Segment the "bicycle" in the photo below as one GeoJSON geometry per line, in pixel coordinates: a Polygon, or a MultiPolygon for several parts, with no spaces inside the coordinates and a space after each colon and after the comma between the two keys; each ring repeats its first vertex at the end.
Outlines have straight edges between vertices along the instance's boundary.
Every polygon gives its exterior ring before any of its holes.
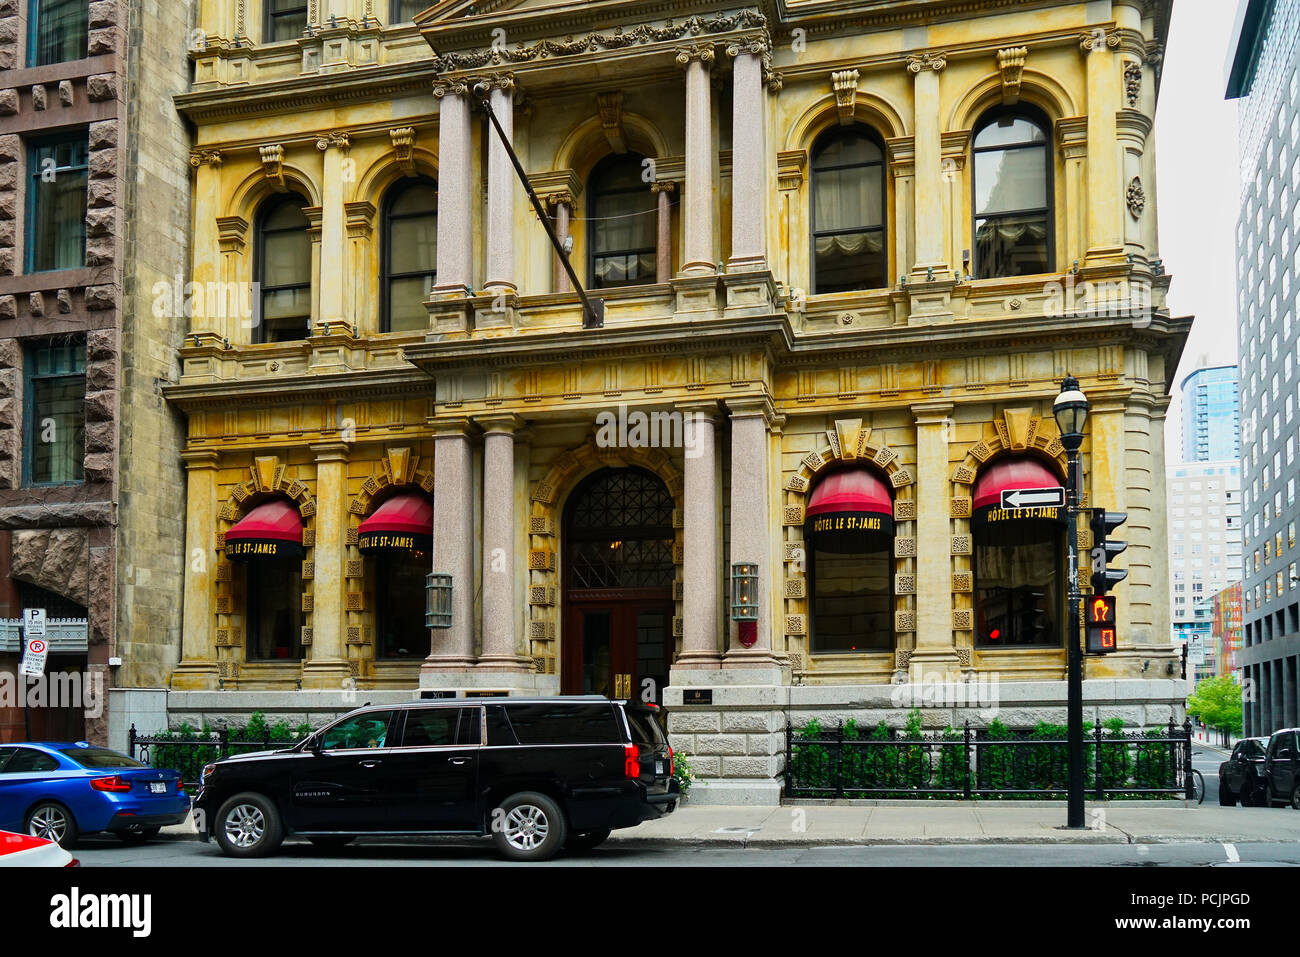
{"type": "Polygon", "coordinates": [[[1192,797],[1198,805],[1203,803],[1205,795],[1205,785],[1203,773],[1193,768],[1191,772],[1192,778],[1192,797]]]}

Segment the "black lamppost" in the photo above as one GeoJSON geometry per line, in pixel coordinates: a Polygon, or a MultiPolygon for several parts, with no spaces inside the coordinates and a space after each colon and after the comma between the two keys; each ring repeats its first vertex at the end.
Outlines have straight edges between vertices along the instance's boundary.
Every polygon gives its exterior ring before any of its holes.
{"type": "Polygon", "coordinates": [[[1074,829],[1084,828],[1084,761],[1082,699],[1082,660],[1079,625],[1081,599],[1077,539],[1077,520],[1080,482],[1079,455],[1089,404],[1076,379],[1067,375],[1053,406],[1053,411],[1068,458],[1067,494],[1068,618],[1068,626],[1066,630],[1068,670],[1068,808],[1067,827],[1074,829]]]}

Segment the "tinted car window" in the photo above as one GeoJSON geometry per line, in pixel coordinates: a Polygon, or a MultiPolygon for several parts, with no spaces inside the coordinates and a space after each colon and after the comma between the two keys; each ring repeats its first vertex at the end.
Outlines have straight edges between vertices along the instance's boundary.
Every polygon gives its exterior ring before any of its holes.
{"type": "Polygon", "coordinates": [[[508,746],[517,744],[514,733],[505,712],[504,706],[498,705],[490,705],[486,707],[487,746],[508,746]]]}
{"type": "Polygon", "coordinates": [[[104,768],[140,768],[148,766],[143,763],[117,752],[102,748],[71,748],[69,749],[60,749],[62,754],[84,767],[97,769],[104,768]]]}
{"type": "Polygon", "coordinates": [[[323,732],[320,745],[322,749],[342,749],[379,748],[390,746],[387,733],[393,713],[389,710],[363,713],[346,718],[323,732]]]}
{"type": "Polygon", "coordinates": [[[18,748],[5,765],[3,773],[22,773],[43,772],[57,770],[59,766],[58,761],[50,755],[27,748],[18,748]]]}
{"type": "Polygon", "coordinates": [[[478,745],[481,741],[482,710],[476,707],[461,709],[457,743],[463,745],[478,745]]]}
{"type": "Polygon", "coordinates": [[[1264,753],[1262,745],[1258,741],[1252,740],[1244,740],[1238,745],[1239,751],[1239,756],[1245,758],[1255,758],[1262,757],[1264,753]]]}
{"type": "Polygon", "coordinates": [[[518,741],[521,745],[546,744],[588,744],[621,743],[622,735],[612,706],[605,704],[547,704],[506,706],[511,726],[518,741]]]}
{"type": "Polygon", "coordinates": [[[11,747],[0,747],[0,773],[3,773],[7,761],[16,749],[11,747]]]}
{"type": "Polygon", "coordinates": [[[638,712],[629,709],[625,712],[631,732],[633,742],[642,745],[657,749],[664,745],[665,739],[662,730],[653,716],[644,712],[638,712]]]}
{"type": "Polygon", "coordinates": [[[444,746],[455,744],[456,730],[460,709],[450,708],[426,708],[407,711],[405,730],[402,741],[403,747],[444,746]]]}

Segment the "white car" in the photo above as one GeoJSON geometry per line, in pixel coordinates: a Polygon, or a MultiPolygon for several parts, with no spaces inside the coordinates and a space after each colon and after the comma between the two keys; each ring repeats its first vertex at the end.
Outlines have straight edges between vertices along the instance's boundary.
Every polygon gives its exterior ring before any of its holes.
{"type": "Polygon", "coordinates": [[[56,842],[39,837],[14,833],[0,830],[0,867],[78,867],[80,862],[56,842]]]}

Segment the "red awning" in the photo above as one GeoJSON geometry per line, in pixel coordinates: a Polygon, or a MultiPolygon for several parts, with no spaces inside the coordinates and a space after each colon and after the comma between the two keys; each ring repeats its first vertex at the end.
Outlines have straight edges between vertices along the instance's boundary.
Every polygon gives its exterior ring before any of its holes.
{"type": "Polygon", "coordinates": [[[359,536],[380,532],[391,532],[425,536],[432,536],[434,512],[432,503],[425,495],[413,492],[401,492],[393,495],[384,501],[359,527],[359,536]]]}
{"type": "Polygon", "coordinates": [[[866,468],[847,468],[829,474],[816,485],[806,510],[806,517],[811,518],[818,515],[833,513],[864,513],[881,514],[893,517],[893,501],[883,481],[866,468]]]}
{"type": "Polygon", "coordinates": [[[257,506],[226,533],[226,542],[242,540],[255,541],[276,541],[289,542],[301,545],[303,536],[303,521],[296,507],[286,500],[278,499],[257,506]]]}
{"type": "Polygon", "coordinates": [[[1028,456],[998,461],[980,470],[973,492],[973,508],[977,510],[988,507],[1001,507],[1001,492],[1008,490],[1038,488],[1059,488],[1063,486],[1062,480],[1046,465],[1028,456]]]}

